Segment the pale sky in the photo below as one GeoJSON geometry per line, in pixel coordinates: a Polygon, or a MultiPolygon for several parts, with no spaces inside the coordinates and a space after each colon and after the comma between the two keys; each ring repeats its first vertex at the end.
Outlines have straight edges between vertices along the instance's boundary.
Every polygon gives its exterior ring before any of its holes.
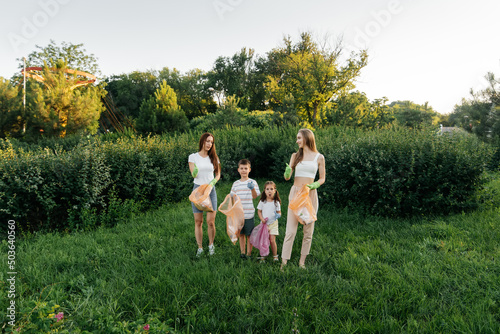
{"type": "Polygon", "coordinates": [[[354,0],[349,1],[331,0],[177,0],[108,1],[46,0],[2,0],[0,16],[0,75],[8,79],[19,69],[17,60],[35,50],[35,45],[47,46],[52,38],[59,46],[63,41],[74,44],[83,44],[87,52],[95,55],[103,75],[129,73],[133,71],[159,70],[165,67],[176,68],[183,72],[197,68],[208,72],[218,56],[230,57],[244,47],[254,49],[260,56],[281,45],[284,35],[290,35],[294,41],[298,41],[300,32],[308,31],[320,39],[329,34],[332,44],[342,35],[346,51],[368,48],[369,61],[357,83],[357,90],[365,92],[370,100],[386,97],[391,101],[407,99],[422,105],[426,102],[443,115],[452,112],[453,106],[469,96],[470,88],[481,89],[486,87],[484,76],[490,71],[500,77],[500,0],[354,0]]]}

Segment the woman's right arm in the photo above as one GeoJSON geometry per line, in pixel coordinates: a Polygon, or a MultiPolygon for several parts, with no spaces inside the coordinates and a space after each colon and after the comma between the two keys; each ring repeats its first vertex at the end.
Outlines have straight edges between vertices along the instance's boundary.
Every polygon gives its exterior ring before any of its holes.
{"type": "Polygon", "coordinates": [[[193,172],[195,167],[195,163],[191,162],[187,163],[189,164],[189,167],[191,175],[193,175],[193,172]]]}
{"type": "Polygon", "coordinates": [[[291,167],[293,160],[294,162],[295,154],[297,153],[293,153],[290,159],[289,165],[286,167],[290,166],[291,170],[291,172],[288,178],[286,176],[284,177],[286,181],[290,180],[291,176],[293,173],[294,168],[291,167]]]}

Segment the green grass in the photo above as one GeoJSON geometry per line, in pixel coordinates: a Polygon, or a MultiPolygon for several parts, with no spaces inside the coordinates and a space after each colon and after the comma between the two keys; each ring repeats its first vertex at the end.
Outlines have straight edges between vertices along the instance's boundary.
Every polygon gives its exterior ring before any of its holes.
{"type": "MultiPolygon", "coordinates": [[[[261,264],[256,261],[258,251],[254,250],[253,260],[243,262],[239,257],[239,246],[231,243],[225,231],[225,215],[217,214],[216,256],[197,259],[193,217],[189,203],[184,202],[136,216],[130,221],[114,227],[84,233],[66,234],[41,234],[16,240],[17,304],[20,310],[32,300],[54,301],[65,314],[66,328],[75,332],[76,328],[105,333],[125,322],[153,318],[171,327],[172,331],[186,333],[290,333],[295,329],[307,333],[500,333],[500,209],[494,208],[484,211],[447,217],[398,220],[363,216],[347,212],[330,210],[321,204],[306,271],[297,267],[302,236],[300,227],[289,264],[282,273],[278,264],[270,263],[261,264]]],[[[8,271],[6,265],[7,243],[3,240],[1,248],[0,281],[5,287],[8,271]]],[[[222,183],[217,186],[219,205],[230,190],[231,183],[222,183]]],[[[277,184],[285,208],[287,203],[289,184],[277,184]]],[[[285,234],[286,211],[280,220],[279,251],[285,234]]],[[[6,289],[2,289],[0,316],[4,317],[7,304],[6,289]]],[[[204,247],[208,242],[205,225],[204,247]]]]}

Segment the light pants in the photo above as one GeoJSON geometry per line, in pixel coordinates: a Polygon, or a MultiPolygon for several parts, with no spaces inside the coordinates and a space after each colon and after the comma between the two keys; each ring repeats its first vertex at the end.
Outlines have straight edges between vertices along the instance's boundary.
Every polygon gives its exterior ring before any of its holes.
{"type": "MultiPolygon", "coordinates": [[[[287,260],[291,259],[291,254],[294,241],[299,223],[295,217],[291,209],[288,208],[286,232],[283,244],[282,253],[282,259],[287,260]]],[[[303,238],[302,242],[301,255],[308,255],[311,247],[312,237],[314,230],[315,222],[307,225],[303,225],[303,238]]],[[[309,195],[311,199],[314,208],[317,215],[318,207],[318,198],[316,189],[310,191],[309,195]]],[[[293,199],[300,188],[292,185],[289,196],[289,201],[293,199]]]]}

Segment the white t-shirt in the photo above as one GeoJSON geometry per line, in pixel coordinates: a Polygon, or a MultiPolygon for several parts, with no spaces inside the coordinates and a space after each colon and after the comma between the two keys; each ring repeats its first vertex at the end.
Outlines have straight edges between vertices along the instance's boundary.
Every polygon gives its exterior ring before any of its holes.
{"type": "Polygon", "coordinates": [[[272,201],[270,202],[266,200],[264,202],[259,200],[259,202],[257,208],[258,210],[262,210],[262,215],[264,218],[268,218],[267,224],[269,224],[273,223],[276,219],[276,213],[281,211],[281,206],[279,202],[272,201]]]}
{"type": "Polygon", "coordinates": [[[193,182],[198,185],[207,184],[214,179],[214,167],[211,161],[209,156],[204,158],[200,156],[198,152],[189,155],[188,162],[195,163],[199,171],[193,182]]]}
{"type": "Polygon", "coordinates": [[[252,182],[254,185],[254,189],[259,196],[260,192],[257,182],[254,180],[249,178],[248,180],[243,182],[239,180],[235,181],[232,185],[231,192],[237,195],[241,200],[244,212],[244,218],[249,219],[253,218],[255,214],[255,208],[253,203],[252,190],[247,187],[248,183],[252,182]]]}

